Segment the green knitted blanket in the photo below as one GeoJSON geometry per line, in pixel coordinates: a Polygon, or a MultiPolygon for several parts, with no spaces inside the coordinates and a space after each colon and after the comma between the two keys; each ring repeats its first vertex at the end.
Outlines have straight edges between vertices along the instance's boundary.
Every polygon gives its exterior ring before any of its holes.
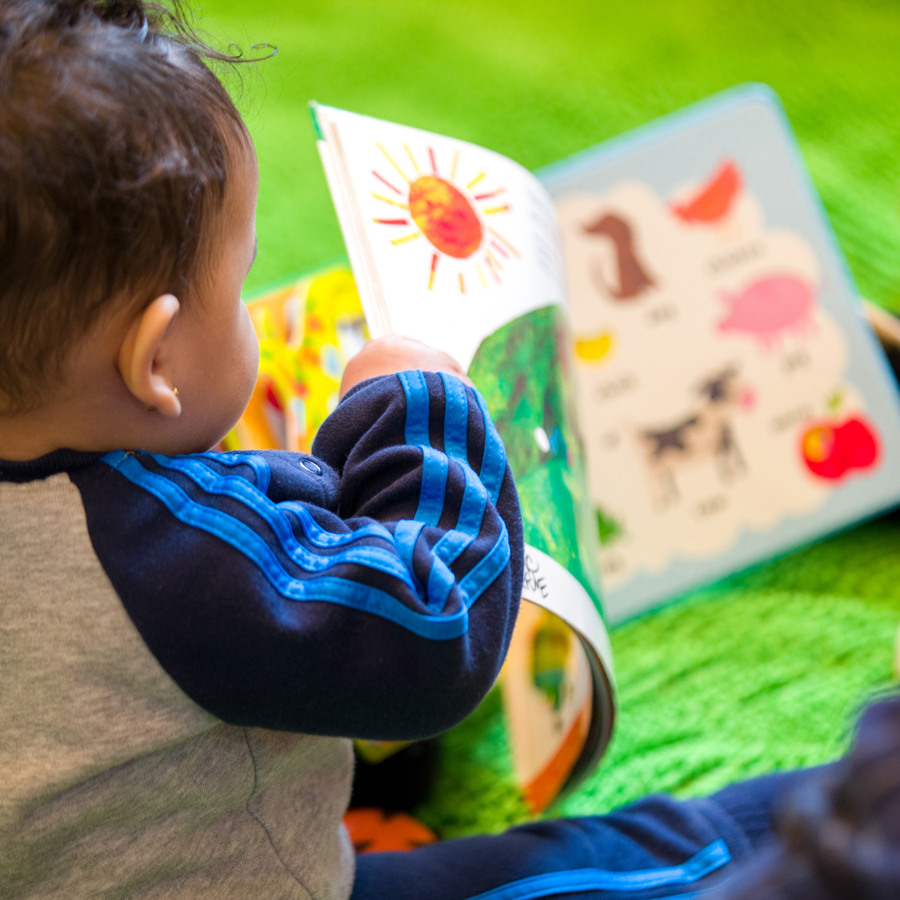
{"type": "MultiPolygon", "coordinates": [[[[207,0],[202,27],[245,48],[267,41],[279,48],[276,58],[246,69],[234,85],[256,141],[260,164],[259,256],[247,286],[253,288],[341,254],[343,244],[316,153],[305,105],[311,99],[463,138],[500,151],[533,169],[737,83],[751,80],[769,83],[781,95],[817,187],[863,295],[900,312],[900,6],[893,0],[824,0],[812,5],[801,0],[634,0],[628,4],[601,0],[443,0],[277,0],[258,6],[232,0],[207,0]]],[[[657,789],[684,795],[705,794],[736,778],[833,759],[847,744],[857,708],[891,681],[894,637],[900,618],[900,518],[890,516],[721,583],[617,629],[612,635],[620,689],[620,718],[607,758],[590,779],[551,812],[558,815],[598,813],[657,789]]],[[[512,782],[498,699],[494,695],[465,723],[446,737],[437,785],[418,815],[446,836],[498,830],[527,817],[512,782]]]]}

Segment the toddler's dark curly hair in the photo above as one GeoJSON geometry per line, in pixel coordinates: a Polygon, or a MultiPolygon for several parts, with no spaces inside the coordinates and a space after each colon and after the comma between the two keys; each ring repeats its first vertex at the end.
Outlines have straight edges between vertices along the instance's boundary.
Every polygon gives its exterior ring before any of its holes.
{"type": "Polygon", "coordinates": [[[166,6],[134,0],[0,0],[0,417],[39,406],[58,382],[68,352],[112,305],[143,305],[161,293],[174,292],[183,303],[191,301],[192,285],[203,276],[204,254],[215,237],[215,221],[222,208],[232,156],[246,151],[251,142],[238,110],[209,65],[237,59],[201,43],[177,0],[166,6]]]}

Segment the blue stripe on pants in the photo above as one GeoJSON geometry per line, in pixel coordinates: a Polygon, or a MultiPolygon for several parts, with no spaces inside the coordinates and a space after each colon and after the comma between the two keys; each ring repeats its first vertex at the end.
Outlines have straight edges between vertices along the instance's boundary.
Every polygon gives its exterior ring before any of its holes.
{"type": "Polygon", "coordinates": [[[776,799],[806,772],[793,772],[759,778],[730,787],[709,798],[681,801],[662,795],[651,796],[607,815],[536,822],[499,834],[449,840],[404,853],[369,853],[357,857],[357,875],[351,900],[535,900],[556,897],[572,900],[643,900],[662,897],[697,898],[727,878],[735,861],[746,857],[771,835],[771,808],[776,799]]]}

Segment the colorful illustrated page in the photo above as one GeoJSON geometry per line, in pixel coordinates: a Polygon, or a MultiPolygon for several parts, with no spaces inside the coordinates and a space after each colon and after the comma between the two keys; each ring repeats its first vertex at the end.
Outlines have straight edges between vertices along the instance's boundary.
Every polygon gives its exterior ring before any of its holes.
{"type": "Polygon", "coordinates": [[[561,224],[575,339],[579,419],[585,437],[589,488],[596,510],[604,595],[612,618],[621,618],[684,589],[809,540],[895,502],[899,491],[897,402],[875,344],[859,325],[854,293],[775,106],[765,93],[750,94],[683,120],[599,160],[591,173],[549,176],[561,224]]]}
{"type": "Polygon", "coordinates": [[[501,676],[506,717],[512,739],[513,762],[526,804],[535,812],[545,809],[560,792],[582,752],[589,733],[592,708],[592,680],[587,657],[576,636],[563,620],[538,605],[525,601],[520,608],[517,624],[501,676]]]}
{"type": "Polygon", "coordinates": [[[599,604],[599,579],[595,572],[597,549],[585,487],[583,457],[572,423],[574,404],[558,224],[550,198],[533,175],[511,160],[471,144],[325,107],[313,109],[322,158],[372,335],[401,334],[427,342],[451,354],[467,369],[503,439],[519,491],[528,553],[534,567],[523,595],[559,624],[516,628],[510,657],[528,662],[508,669],[502,684],[517,777],[528,803],[537,811],[590,770],[609,741],[614,713],[612,658],[599,604]],[[550,661],[564,650],[565,665],[550,661]]]}
{"type": "Polygon", "coordinates": [[[331,108],[316,107],[317,124],[326,137],[322,155],[370,328],[375,336],[390,333],[410,335],[448,351],[467,369],[483,339],[507,322],[532,309],[563,302],[562,265],[553,205],[533,175],[516,163],[496,153],[465,142],[331,108]]]}
{"type": "Polygon", "coordinates": [[[502,437],[524,514],[525,542],[552,557],[578,581],[583,589],[599,605],[600,581],[596,565],[597,543],[590,520],[590,503],[585,488],[584,454],[577,430],[573,426],[575,414],[574,375],[570,349],[570,337],[563,308],[553,305],[529,312],[504,325],[482,342],[467,372],[485,399],[490,416],[502,437]]]}
{"type": "Polygon", "coordinates": [[[563,308],[553,305],[531,311],[504,325],[482,342],[467,372],[484,397],[491,416],[503,440],[520,499],[526,545],[524,599],[532,602],[523,604],[503,673],[504,705],[512,741],[515,769],[527,804],[536,812],[590,771],[609,740],[614,714],[612,654],[599,606],[599,578],[596,569],[597,545],[585,483],[583,450],[574,423],[573,375],[569,335],[563,308]]]}
{"type": "MultiPolygon", "coordinates": [[[[514,766],[526,803],[537,812],[588,771],[608,740],[612,717],[612,657],[603,623],[594,607],[598,578],[576,566],[586,530],[587,499],[583,489],[574,496],[568,492],[583,483],[581,454],[570,429],[573,399],[556,353],[568,353],[562,309],[553,305],[518,318],[484,342],[470,368],[506,440],[511,466],[523,476],[523,500],[542,509],[543,515],[528,520],[527,539],[561,559],[565,566],[536,548],[529,549],[524,607],[538,612],[522,617],[513,635],[510,659],[518,661],[504,669],[502,686],[514,766]],[[603,664],[599,693],[592,684],[592,660],[576,633],[553,613],[527,603],[527,598],[560,607],[601,652],[603,664]],[[514,372],[528,359],[537,377],[523,382],[514,372]],[[557,517],[545,512],[556,505],[563,513],[557,517]],[[573,567],[579,581],[573,579],[568,570],[573,567]]],[[[318,428],[338,402],[338,390],[345,365],[369,337],[353,277],[345,266],[333,266],[293,280],[247,301],[260,346],[260,369],[254,394],[244,414],[219,450],[278,449],[309,452],[318,428]]],[[[368,763],[378,763],[404,748],[406,741],[356,741],[357,754],[368,763]]],[[[596,556],[594,546],[584,555],[589,562],[596,556]]]]}
{"type": "Polygon", "coordinates": [[[248,307],[260,346],[260,365],[255,390],[244,414],[223,443],[223,449],[278,449],[309,453],[318,428],[338,403],[340,383],[346,363],[368,341],[368,332],[352,274],[345,266],[337,266],[306,276],[301,276],[248,301],[248,307]]]}

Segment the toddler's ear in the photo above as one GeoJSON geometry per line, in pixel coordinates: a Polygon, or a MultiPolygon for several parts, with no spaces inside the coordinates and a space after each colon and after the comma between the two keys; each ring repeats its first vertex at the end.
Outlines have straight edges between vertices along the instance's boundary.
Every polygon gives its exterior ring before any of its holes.
{"type": "Polygon", "coordinates": [[[167,341],[167,336],[180,308],[180,303],[174,295],[164,294],[153,300],[132,322],[121,345],[118,356],[118,369],[129,392],[150,411],[173,417],[179,417],[182,409],[173,380],[173,357],[171,341],[167,341]]]}

